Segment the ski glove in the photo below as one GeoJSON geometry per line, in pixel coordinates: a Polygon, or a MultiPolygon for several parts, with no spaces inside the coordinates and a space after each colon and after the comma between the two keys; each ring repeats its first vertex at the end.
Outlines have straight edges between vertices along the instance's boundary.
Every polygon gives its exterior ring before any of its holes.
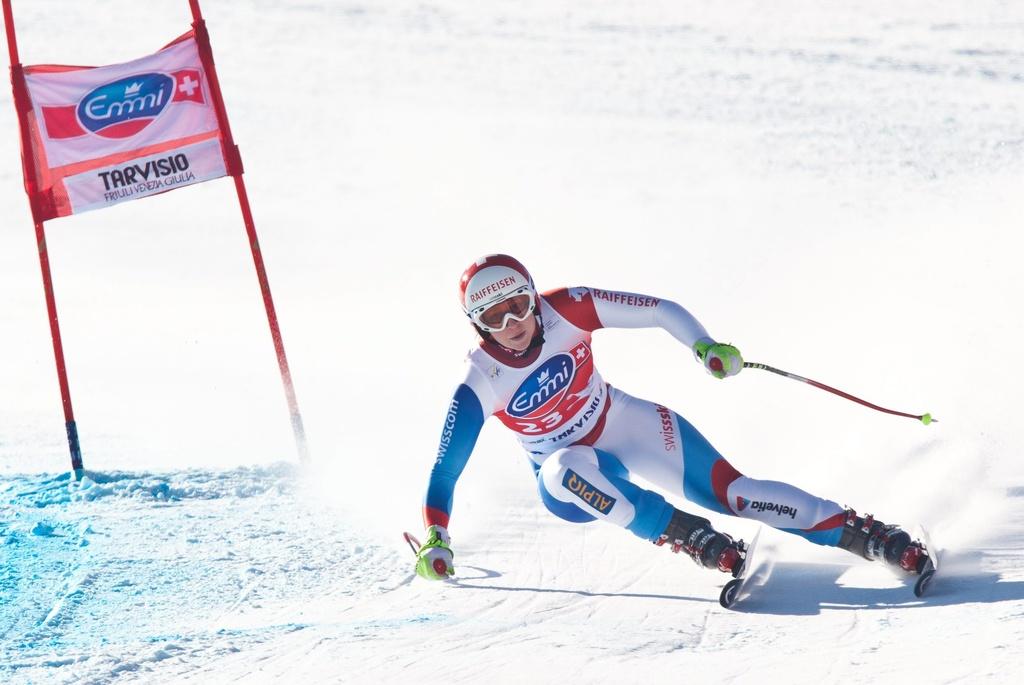
{"type": "Polygon", "coordinates": [[[427,537],[417,553],[416,574],[428,580],[441,580],[454,574],[453,562],[453,554],[450,547],[450,539],[446,529],[437,525],[431,525],[427,530],[427,537]]]}
{"type": "Polygon", "coordinates": [[[695,343],[693,350],[698,358],[704,365],[709,374],[720,379],[737,374],[743,367],[743,361],[738,349],[730,344],[717,343],[707,337],[695,343]]]}

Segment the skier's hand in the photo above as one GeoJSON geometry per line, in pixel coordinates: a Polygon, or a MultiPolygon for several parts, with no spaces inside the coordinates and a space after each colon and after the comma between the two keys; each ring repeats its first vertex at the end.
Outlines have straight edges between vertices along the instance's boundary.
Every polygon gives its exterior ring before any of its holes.
{"type": "Polygon", "coordinates": [[[442,580],[454,574],[453,559],[453,554],[450,547],[450,539],[446,529],[437,525],[431,525],[427,530],[427,537],[417,553],[416,574],[428,580],[442,580]]]}
{"type": "Polygon", "coordinates": [[[697,357],[704,365],[708,373],[719,379],[737,374],[743,367],[743,361],[739,349],[729,344],[717,343],[707,337],[695,343],[693,350],[697,357]]]}

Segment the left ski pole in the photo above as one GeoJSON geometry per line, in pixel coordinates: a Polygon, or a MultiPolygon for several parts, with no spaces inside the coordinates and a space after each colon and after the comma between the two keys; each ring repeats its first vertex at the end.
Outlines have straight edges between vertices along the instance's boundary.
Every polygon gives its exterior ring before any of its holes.
{"type": "Polygon", "coordinates": [[[403,536],[407,544],[408,544],[414,555],[418,555],[421,545],[419,541],[416,537],[411,534],[407,532],[403,532],[403,536]]]}
{"type": "Polygon", "coordinates": [[[760,369],[816,387],[875,410],[889,414],[911,418],[921,421],[925,426],[937,421],[928,413],[918,415],[886,408],[880,406],[862,399],[838,389],[814,380],[764,364],[751,362],[744,362],[744,368],[751,368],[760,369]]]}

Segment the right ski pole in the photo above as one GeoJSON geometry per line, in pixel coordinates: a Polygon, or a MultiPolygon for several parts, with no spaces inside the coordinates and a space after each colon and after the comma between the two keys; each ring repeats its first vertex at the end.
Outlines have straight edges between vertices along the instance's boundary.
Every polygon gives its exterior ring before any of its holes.
{"type": "Polygon", "coordinates": [[[764,364],[751,362],[744,362],[744,368],[753,368],[768,371],[778,375],[798,381],[829,392],[881,412],[915,419],[921,421],[925,426],[933,422],[938,422],[928,413],[917,415],[882,407],[835,388],[811,379],[764,364]]]}

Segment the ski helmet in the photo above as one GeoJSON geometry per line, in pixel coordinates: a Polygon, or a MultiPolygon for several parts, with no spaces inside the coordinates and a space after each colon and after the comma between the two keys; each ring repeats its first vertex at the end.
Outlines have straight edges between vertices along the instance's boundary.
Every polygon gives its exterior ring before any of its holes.
{"type": "Polygon", "coordinates": [[[463,273],[460,280],[460,303],[464,312],[478,328],[486,332],[500,331],[506,327],[509,317],[522,321],[536,309],[537,295],[532,278],[523,265],[512,256],[501,254],[493,254],[482,257],[469,266],[463,273]],[[486,311],[509,299],[509,305],[498,312],[496,320],[487,318],[486,311]]]}

